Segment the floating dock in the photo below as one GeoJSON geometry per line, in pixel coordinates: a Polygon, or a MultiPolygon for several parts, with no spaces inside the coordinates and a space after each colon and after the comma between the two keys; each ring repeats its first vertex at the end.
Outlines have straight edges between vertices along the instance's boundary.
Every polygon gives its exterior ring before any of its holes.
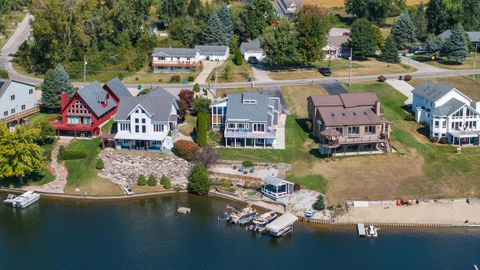
{"type": "Polygon", "coordinates": [[[179,207],[177,210],[178,213],[187,214],[189,214],[191,212],[191,208],[183,207],[179,207]]]}
{"type": "Polygon", "coordinates": [[[286,213],[284,214],[273,221],[266,226],[266,230],[270,233],[269,234],[275,237],[280,237],[285,235],[293,231],[293,225],[298,219],[298,217],[290,213],[286,213]]]}
{"type": "Polygon", "coordinates": [[[359,237],[366,237],[366,234],[365,225],[361,223],[360,223],[356,225],[357,229],[357,233],[359,237]]]}

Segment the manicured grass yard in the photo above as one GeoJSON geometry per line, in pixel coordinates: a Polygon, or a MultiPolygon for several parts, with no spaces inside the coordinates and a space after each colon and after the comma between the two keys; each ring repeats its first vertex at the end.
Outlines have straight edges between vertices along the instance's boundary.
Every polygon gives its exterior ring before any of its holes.
{"type": "Polygon", "coordinates": [[[57,114],[42,113],[38,113],[28,117],[27,120],[32,125],[37,123],[46,121],[51,118],[58,116],[57,114]]]}
{"type": "MultiPolygon", "coordinates": [[[[457,63],[451,62],[445,59],[438,59],[435,61],[431,61],[431,59],[429,55],[422,56],[422,55],[417,56],[413,56],[412,59],[440,68],[444,69],[461,70],[469,69],[473,69],[474,61],[474,54],[470,53],[468,58],[462,63],[461,64],[457,63]]],[[[478,68],[479,59],[480,61],[479,55],[477,55],[477,66],[478,68]]]]}
{"type": "Polygon", "coordinates": [[[121,194],[123,194],[119,186],[105,179],[98,177],[96,168],[95,167],[96,161],[99,151],[100,138],[89,140],[76,140],[70,143],[67,150],[72,150],[85,151],[87,155],[85,158],[76,160],[70,160],[64,161],[68,171],[67,184],[65,188],[65,192],[68,193],[84,194],[85,191],[90,195],[121,194]],[[80,189],[80,193],[79,193],[74,190],[78,188],[80,189]]]}
{"type": "Polygon", "coordinates": [[[179,130],[183,135],[188,136],[192,136],[194,132],[195,126],[196,128],[197,117],[192,115],[188,115],[185,117],[185,121],[179,128],[179,130]]]}
{"type": "Polygon", "coordinates": [[[307,118],[306,101],[309,96],[316,95],[326,95],[328,94],[325,89],[318,85],[305,85],[303,86],[287,86],[281,87],[282,94],[286,100],[290,113],[300,118],[307,118]]]}
{"type": "MultiPolygon", "coordinates": [[[[373,58],[365,61],[353,61],[352,66],[352,76],[375,75],[388,74],[413,72],[416,69],[402,64],[393,64],[381,62],[373,58]]],[[[311,78],[324,78],[318,71],[317,68],[303,68],[301,69],[293,69],[282,71],[275,71],[269,72],[269,77],[275,80],[306,79],[311,78]]],[[[348,60],[342,59],[338,59],[330,61],[323,61],[316,64],[316,67],[324,66],[326,67],[330,66],[332,73],[331,77],[344,77],[349,76],[349,65],[348,60]]]]}
{"type": "MultiPolygon", "coordinates": [[[[222,82],[243,82],[247,81],[248,77],[252,77],[252,81],[254,79],[252,71],[250,65],[245,61],[244,60],[242,65],[238,66],[234,64],[231,58],[230,58],[222,64],[218,69],[217,76],[218,76],[217,81],[217,82],[221,83],[222,82]],[[231,78],[227,80],[224,76],[223,76],[225,68],[227,64],[231,64],[230,65],[232,69],[232,74],[231,78]]],[[[216,81],[211,77],[215,74],[215,68],[209,76],[208,75],[208,79],[211,83],[212,82],[216,81]]]]}
{"type": "Polygon", "coordinates": [[[142,84],[175,83],[177,84],[182,83],[186,80],[189,82],[188,80],[191,75],[194,79],[197,77],[201,70],[199,69],[194,72],[186,73],[154,73],[150,66],[146,66],[141,70],[129,76],[122,79],[122,82],[126,84],[142,84]],[[171,82],[171,77],[175,75],[180,75],[180,82],[171,82]]]}

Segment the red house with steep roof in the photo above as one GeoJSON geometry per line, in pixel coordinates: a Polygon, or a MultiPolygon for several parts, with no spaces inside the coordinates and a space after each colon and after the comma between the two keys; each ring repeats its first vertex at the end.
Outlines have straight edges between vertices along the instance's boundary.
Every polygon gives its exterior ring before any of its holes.
{"type": "Polygon", "coordinates": [[[66,92],[61,94],[61,116],[50,122],[56,129],[58,136],[64,136],[83,137],[90,138],[100,135],[100,127],[115,115],[120,99],[131,95],[127,88],[122,84],[118,78],[116,78],[104,84],[103,88],[97,81],[85,86],[77,92],[69,99],[66,92]]]}

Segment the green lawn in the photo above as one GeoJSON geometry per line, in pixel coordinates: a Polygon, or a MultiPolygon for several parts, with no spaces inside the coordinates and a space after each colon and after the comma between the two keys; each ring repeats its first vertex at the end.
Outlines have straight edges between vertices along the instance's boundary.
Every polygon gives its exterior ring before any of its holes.
{"type": "Polygon", "coordinates": [[[110,133],[112,129],[112,127],[115,121],[112,119],[111,119],[101,127],[101,132],[104,134],[110,134],[110,133]]]}
{"type": "MultiPolygon", "coordinates": [[[[413,56],[412,59],[440,68],[445,69],[458,70],[473,69],[474,61],[474,54],[470,53],[467,59],[461,63],[457,63],[455,62],[449,61],[445,58],[437,58],[437,60],[433,61],[431,60],[431,56],[427,55],[421,55],[413,56]]],[[[480,59],[478,55],[477,56],[477,68],[480,59]]]]}
{"type": "Polygon", "coordinates": [[[86,140],[76,140],[69,144],[66,150],[75,150],[82,151],[86,152],[87,156],[86,158],[75,160],[70,160],[64,161],[68,171],[67,186],[78,186],[82,184],[82,182],[91,180],[92,178],[96,177],[97,173],[95,166],[97,157],[100,149],[99,147],[100,141],[99,137],[98,139],[86,140]]]}
{"type": "Polygon", "coordinates": [[[28,122],[32,124],[32,125],[37,123],[46,121],[51,118],[58,116],[58,114],[40,113],[38,113],[28,117],[27,120],[28,122]]]}
{"type": "Polygon", "coordinates": [[[214,76],[212,78],[212,75],[217,74],[218,78],[217,77],[217,82],[221,83],[222,82],[243,82],[247,81],[249,77],[253,79],[253,73],[251,69],[250,65],[247,61],[243,61],[242,65],[238,66],[233,63],[232,58],[229,58],[228,60],[223,63],[219,68],[218,66],[218,72],[216,73],[215,68],[209,76],[208,79],[211,83],[215,81],[214,76]],[[228,63],[230,65],[232,69],[232,73],[231,78],[227,79],[223,76],[225,68],[228,63]]]}

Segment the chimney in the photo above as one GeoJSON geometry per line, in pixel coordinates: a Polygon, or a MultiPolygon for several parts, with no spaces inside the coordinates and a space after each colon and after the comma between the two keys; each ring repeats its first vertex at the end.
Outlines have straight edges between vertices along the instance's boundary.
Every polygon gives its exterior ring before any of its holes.
{"type": "Polygon", "coordinates": [[[379,116],[381,116],[381,104],[379,100],[376,100],[375,105],[375,113],[379,116]]]}
{"type": "Polygon", "coordinates": [[[66,92],[62,92],[60,96],[61,98],[61,110],[62,110],[67,106],[68,100],[68,94],[66,92]]]}
{"type": "Polygon", "coordinates": [[[480,110],[480,100],[476,100],[475,103],[475,110],[478,111],[480,110]]]}

